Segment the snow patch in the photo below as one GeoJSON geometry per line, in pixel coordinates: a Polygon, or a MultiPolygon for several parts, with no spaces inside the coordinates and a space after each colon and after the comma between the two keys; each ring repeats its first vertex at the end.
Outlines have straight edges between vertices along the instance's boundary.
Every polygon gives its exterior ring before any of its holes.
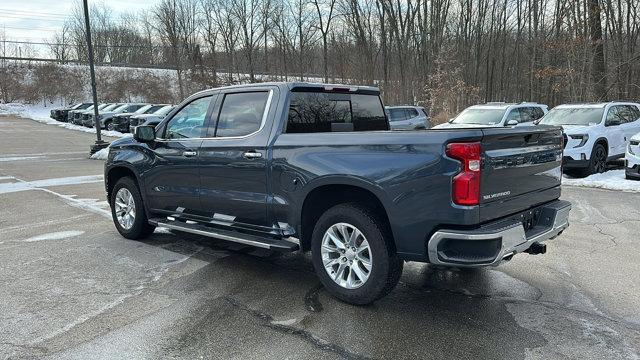
{"type": "Polygon", "coordinates": [[[600,188],[603,189],[624,191],[629,192],[640,192],[640,181],[625,179],[625,169],[620,170],[612,170],[602,173],[591,175],[585,178],[572,178],[565,175],[562,181],[563,185],[582,187],[600,188]]]}
{"type": "MultiPolygon", "coordinates": [[[[55,106],[49,107],[44,106],[41,104],[36,104],[8,103],[6,104],[0,104],[0,115],[13,115],[26,118],[49,125],[55,125],[67,129],[89,133],[96,133],[96,129],[58,121],[50,118],[50,110],[56,108],[55,106]]],[[[101,130],[101,134],[105,136],[114,137],[122,137],[133,136],[130,134],[126,134],[116,131],[101,130]]]]}
{"type": "Polygon", "coordinates": [[[91,159],[101,160],[105,160],[108,158],[109,152],[109,148],[104,148],[91,155],[91,159]]]}
{"type": "Polygon", "coordinates": [[[44,234],[32,237],[23,241],[27,242],[33,242],[49,240],[59,240],[77,236],[84,234],[84,231],[71,230],[73,231],[64,231],[44,234]]]}

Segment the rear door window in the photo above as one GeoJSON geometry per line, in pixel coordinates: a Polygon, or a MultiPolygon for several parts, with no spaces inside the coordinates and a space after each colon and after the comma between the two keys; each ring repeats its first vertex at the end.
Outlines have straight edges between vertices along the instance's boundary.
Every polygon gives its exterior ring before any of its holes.
{"type": "Polygon", "coordinates": [[[232,93],[225,94],[223,100],[218,117],[215,133],[215,137],[236,137],[249,135],[258,131],[261,127],[264,113],[268,98],[269,92],[265,91],[254,92],[232,93]]]}
{"type": "Polygon", "coordinates": [[[525,107],[523,108],[519,108],[520,114],[520,119],[519,123],[528,123],[533,121],[536,119],[535,114],[535,108],[531,107],[525,107]]]}
{"type": "Polygon", "coordinates": [[[633,122],[638,119],[637,109],[635,106],[627,105],[623,105],[625,106],[621,106],[622,110],[621,112],[621,116],[624,120],[624,122],[628,123],[633,122]]]}
{"type": "Polygon", "coordinates": [[[413,118],[418,116],[418,112],[417,110],[412,108],[408,108],[407,110],[406,108],[407,115],[409,119],[413,118]]]}
{"type": "Polygon", "coordinates": [[[363,131],[388,130],[388,124],[381,101],[377,95],[312,92],[292,92],[291,96],[286,129],[286,133],[308,133],[340,131],[363,131]]]}

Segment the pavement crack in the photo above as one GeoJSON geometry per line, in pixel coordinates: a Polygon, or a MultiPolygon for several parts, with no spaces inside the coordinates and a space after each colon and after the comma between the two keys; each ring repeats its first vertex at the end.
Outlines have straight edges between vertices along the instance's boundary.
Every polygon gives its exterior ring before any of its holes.
{"type": "Polygon", "coordinates": [[[604,236],[609,238],[614,245],[615,246],[617,246],[618,245],[616,239],[616,237],[610,234],[604,232],[604,231],[600,226],[599,224],[593,224],[593,226],[597,229],[598,233],[599,233],[604,236]]]}
{"type": "Polygon", "coordinates": [[[295,336],[308,343],[320,350],[336,354],[342,358],[351,360],[366,359],[372,359],[370,357],[355,353],[348,349],[337,344],[329,342],[314,335],[310,332],[306,330],[300,329],[290,325],[280,324],[274,323],[271,315],[250,308],[236,299],[228,296],[225,296],[221,298],[233,306],[251,315],[260,320],[263,326],[272,329],[281,333],[295,336]]]}

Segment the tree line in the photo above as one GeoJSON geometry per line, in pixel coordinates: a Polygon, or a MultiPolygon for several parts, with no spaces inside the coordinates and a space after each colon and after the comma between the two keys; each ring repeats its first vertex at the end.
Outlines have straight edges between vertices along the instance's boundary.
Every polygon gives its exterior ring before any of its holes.
{"type": "MultiPolygon", "coordinates": [[[[179,98],[202,88],[249,81],[316,79],[320,81],[374,85],[380,86],[386,104],[423,104],[434,114],[452,115],[469,104],[486,101],[537,101],[552,106],[567,102],[630,99],[640,100],[640,3],[636,0],[379,0],[161,0],[146,12],[117,14],[106,5],[93,6],[90,10],[96,61],[166,66],[176,70],[179,98]]],[[[50,48],[57,60],[86,59],[82,11],[79,2],[63,26],[51,40],[50,48]]]]}

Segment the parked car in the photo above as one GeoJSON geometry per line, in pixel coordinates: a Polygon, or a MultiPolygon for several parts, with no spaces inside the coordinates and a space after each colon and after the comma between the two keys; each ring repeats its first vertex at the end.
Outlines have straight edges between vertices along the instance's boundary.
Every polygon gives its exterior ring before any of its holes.
{"type": "Polygon", "coordinates": [[[106,111],[100,112],[98,116],[99,122],[101,129],[107,129],[111,124],[115,115],[134,112],[143,107],[147,105],[146,103],[124,103],[110,111],[106,111]]]}
{"type": "Polygon", "coordinates": [[[626,152],[625,159],[625,175],[627,179],[631,179],[640,180],[640,132],[631,138],[626,152]]]}
{"type": "Polygon", "coordinates": [[[640,130],[640,105],[636,103],[624,102],[608,102],[606,103],[561,105],[554,108],[541,120],[539,124],[554,125],[559,125],[563,127],[565,136],[565,145],[563,161],[565,170],[568,174],[578,176],[585,176],[606,171],[608,161],[623,158],[629,139],[640,130]]]}
{"type": "Polygon", "coordinates": [[[422,130],[430,128],[430,120],[424,107],[416,106],[388,106],[385,108],[388,117],[391,130],[422,130]]]}
{"type": "Polygon", "coordinates": [[[390,132],[378,88],[301,83],[265,83],[226,87],[199,92],[186,99],[156,127],[136,126],[134,136],[112,141],[105,165],[105,186],[116,230],[127,239],[140,239],[152,234],[156,226],[278,251],[310,251],[316,273],[326,290],[341,300],[356,304],[367,304],[389,293],[399,281],[405,260],[428,262],[442,266],[469,267],[496,265],[520,252],[545,253],[543,241],[559,235],[568,225],[570,203],[560,200],[562,128],[553,126],[390,132]]]}
{"type": "Polygon", "coordinates": [[[133,133],[133,129],[140,124],[156,126],[169,112],[176,107],[173,105],[166,105],[161,108],[150,114],[143,114],[131,116],[129,123],[129,131],[133,133]]]}
{"type": "Polygon", "coordinates": [[[131,116],[143,114],[149,114],[153,113],[168,104],[147,104],[134,112],[130,112],[119,114],[114,115],[112,120],[107,126],[107,130],[113,130],[123,132],[129,132],[130,126],[130,120],[131,116]]]}
{"type": "MultiPolygon", "coordinates": [[[[75,111],[70,112],[69,116],[74,116],[68,121],[76,125],[83,125],[83,121],[85,113],[86,114],[92,114],[94,110],[93,104],[85,110],[75,111]]],[[[110,103],[100,103],[102,104],[98,104],[98,109],[99,111],[107,107],[108,106],[113,105],[110,103]]]]}
{"type": "Polygon", "coordinates": [[[474,105],[467,108],[454,118],[449,120],[449,122],[435,126],[434,128],[462,128],[485,127],[526,126],[534,125],[535,121],[541,118],[547,113],[548,109],[547,105],[527,102],[517,103],[511,103],[491,102],[486,104],[474,105]]]}
{"type": "Polygon", "coordinates": [[[147,120],[142,124],[140,125],[144,126],[150,126],[154,128],[162,121],[161,119],[153,118],[147,120]]]}
{"type": "Polygon", "coordinates": [[[65,122],[67,121],[67,116],[69,111],[76,110],[84,110],[91,106],[93,103],[88,103],[78,103],[72,106],[55,109],[50,110],[50,117],[58,121],[65,122]]]}
{"type": "MultiPolygon", "coordinates": [[[[103,129],[104,127],[104,118],[108,117],[110,121],[112,115],[117,113],[121,113],[125,111],[124,107],[129,104],[125,103],[116,103],[108,106],[103,109],[98,111],[98,119],[100,119],[100,128],[103,129]]],[[[91,127],[89,128],[95,127],[95,115],[92,111],[91,113],[85,114],[82,119],[82,124],[86,127],[91,127]]]]}
{"type": "MultiPolygon", "coordinates": [[[[95,115],[94,111],[87,111],[83,113],[82,114],[81,119],[79,125],[82,125],[86,127],[94,127],[95,120],[94,119],[94,115],[95,115]]],[[[99,114],[106,112],[110,112],[114,110],[116,108],[122,105],[121,103],[111,103],[101,109],[99,108],[98,114],[99,114]]]]}

